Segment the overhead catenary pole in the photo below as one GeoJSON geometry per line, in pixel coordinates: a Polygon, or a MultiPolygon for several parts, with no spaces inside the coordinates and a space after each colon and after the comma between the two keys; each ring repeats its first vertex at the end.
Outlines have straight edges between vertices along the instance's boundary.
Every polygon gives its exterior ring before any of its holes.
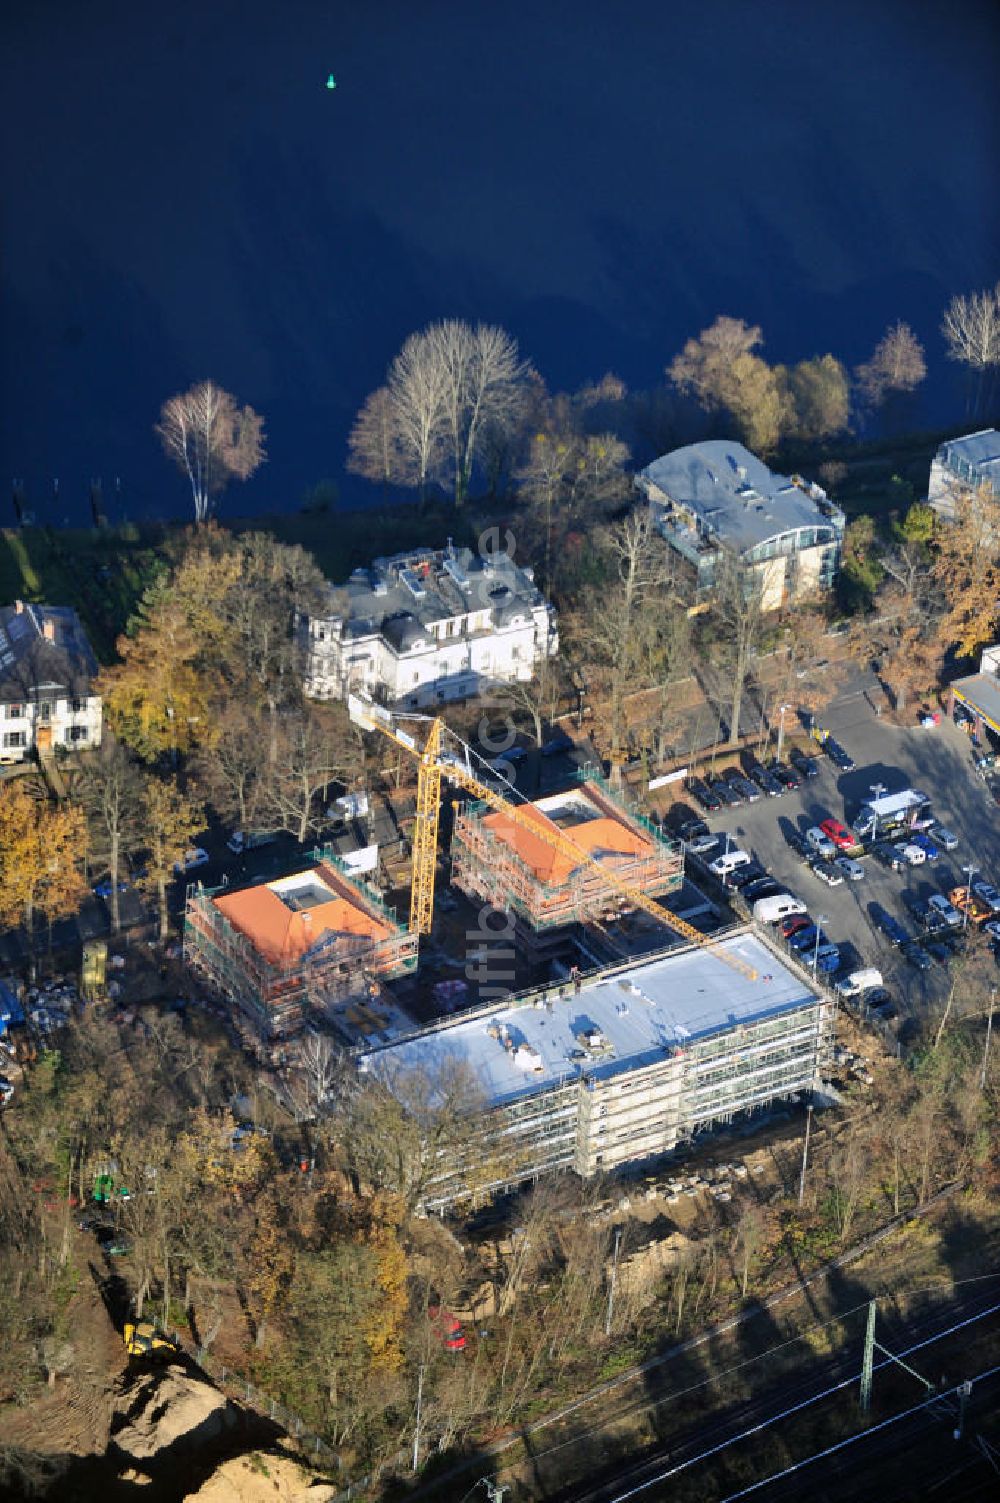
{"type": "Polygon", "coordinates": [[[990,989],[990,1009],[988,1017],[987,1030],[984,1048],[980,1085],[981,1091],[985,1091],[988,1061],[990,1046],[994,1011],[996,992],[997,988],[993,985],[990,989]]]}
{"type": "Polygon", "coordinates": [[[615,1233],[612,1268],[609,1285],[605,1327],[605,1335],[610,1336],[611,1330],[619,1249],[621,1234],[621,1228],[616,1226],[615,1233]]]}
{"type": "Polygon", "coordinates": [[[972,876],[978,873],[979,868],[971,864],[962,867],[962,871],[967,875],[966,900],[963,910],[963,933],[967,930],[968,924],[969,910],[972,900],[972,876]]]}
{"type": "Polygon", "coordinates": [[[415,1473],[418,1469],[422,1410],[422,1389],[424,1373],[424,1366],[421,1362],[418,1374],[418,1384],[415,1429],[413,1449],[412,1469],[415,1473]]]}
{"type": "Polygon", "coordinates": [[[873,1299],[869,1302],[863,1357],[860,1390],[860,1406],[862,1413],[866,1414],[870,1411],[873,1367],[875,1321],[876,1317],[877,1301],[873,1299]]]}
{"type": "Polygon", "coordinates": [[[814,1108],[813,1103],[808,1103],[807,1108],[807,1117],[805,1134],[798,1192],[798,1206],[802,1206],[804,1197],[812,1116],[814,1108]]]}

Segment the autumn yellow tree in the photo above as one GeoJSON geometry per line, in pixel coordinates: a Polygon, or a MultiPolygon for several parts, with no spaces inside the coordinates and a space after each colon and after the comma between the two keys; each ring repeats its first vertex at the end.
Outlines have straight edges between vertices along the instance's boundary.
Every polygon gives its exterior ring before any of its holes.
{"type": "Polygon", "coordinates": [[[31,936],[36,913],[42,912],[50,923],[75,912],[87,890],[82,868],[87,846],[85,817],[78,807],[35,798],[19,784],[7,785],[0,792],[0,923],[10,926],[21,920],[31,936]]]}
{"type": "Polygon", "coordinates": [[[157,588],[158,599],[148,602],[134,634],[121,637],[117,645],[121,663],[102,672],[97,682],[108,724],[122,742],[130,746],[143,761],[154,762],[167,753],[176,756],[211,738],[213,724],[210,683],[197,664],[202,645],[193,629],[162,586],[157,588]]]}
{"type": "Polygon", "coordinates": [[[964,489],[956,491],[954,521],[934,529],[932,578],[946,605],[939,629],[943,649],[953,649],[961,657],[971,656],[985,644],[995,640],[1000,610],[1000,505],[987,486],[977,489],[964,489]]]}
{"type": "Polygon", "coordinates": [[[174,875],[174,864],[180,860],[196,834],[205,824],[205,810],[182,792],[175,777],[162,777],[149,770],[143,777],[142,808],[142,824],[149,850],[149,858],[142,885],[156,897],[159,913],[161,939],[166,939],[169,923],[167,892],[174,875]]]}

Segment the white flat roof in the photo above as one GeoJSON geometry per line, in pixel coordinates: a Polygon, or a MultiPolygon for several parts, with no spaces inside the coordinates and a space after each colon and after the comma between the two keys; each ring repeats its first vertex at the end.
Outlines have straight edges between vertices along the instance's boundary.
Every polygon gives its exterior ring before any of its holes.
{"type": "Polygon", "coordinates": [[[382,1050],[363,1058],[360,1068],[391,1071],[421,1068],[431,1072],[450,1061],[464,1061],[475,1070],[489,1105],[497,1105],[579,1075],[582,1066],[589,1075],[605,1076],[642,1067],[663,1058],[666,1050],[728,1027],[788,1011],[816,1000],[818,994],[750,931],[743,931],[710,948],[685,949],[605,975],[585,980],[578,994],[567,983],[567,996],[548,1005],[532,1003],[500,1006],[382,1050]],[[573,1055],[583,1047],[580,1034],[596,1028],[610,1047],[605,1053],[586,1050],[583,1059],[573,1055]],[[536,1052],[542,1069],[528,1069],[514,1060],[517,1047],[526,1045],[536,1052]],[[758,973],[754,981],[724,962],[719,952],[737,955],[758,973]],[[512,1047],[508,1050],[490,1029],[507,1035],[512,1047]]]}

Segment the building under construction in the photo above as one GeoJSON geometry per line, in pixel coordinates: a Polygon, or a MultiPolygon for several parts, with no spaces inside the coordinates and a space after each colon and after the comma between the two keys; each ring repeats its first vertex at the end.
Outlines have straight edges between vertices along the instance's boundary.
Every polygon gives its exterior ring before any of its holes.
{"type": "Polygon", "coordinates": [[[570,925],[618,915],[630,905],[618,887],[607,880],[602,869],[653,898],[678,889],[684,876],[682,852],[641,815],[627,811],[600,779],[590,776],[567,791],[549,795],[519,809],[542,829],[561,833],[581,854],[578,862],[507,816],[480,803],[467,804],[457,813],[451,844],[453,882],[469,895],[512,914],[521,948],[539,961],[564,941],[558,933],[570,925]]]}
{"type": "Polygon", "coordinates": [[[239,889],[191,887],[187,898],[184,932],[185,959],[220,993],[237,1005],[265,1038],[288,1034],[298,1028],[307,1012],[331,1014],[350,998],[362,999],[378,988],[378,979],[399,976],[417,967],[417,938],[402,927],[374,891],[345,872],[337,857],[325,849],[315,852],[315,864],[278,879],[239,889]]]}
{"type": "Polygon", "coordinates": [[[817,988],[807,969],[773,949],[764,936],[744,927],[707,946],[687,945],[640,963],[625,964],[582,979],[511,998],[500,1008],[481,1007],[362,1057],[361,1069],[380,1076],[392,1088],[409,1069],[430,1077],[463,1067],[471,1083],[467,1128],[442,1157],[424,1205],[440,1210],[465,1198],[485,1195],[552,1171],[571,1169],[584,1178],[660,1156],[691,1140],[699,1130],[759,1111],[775,1100],[813,1089],[829,1066],[834,1036],[836,1004],[817,988]]]}

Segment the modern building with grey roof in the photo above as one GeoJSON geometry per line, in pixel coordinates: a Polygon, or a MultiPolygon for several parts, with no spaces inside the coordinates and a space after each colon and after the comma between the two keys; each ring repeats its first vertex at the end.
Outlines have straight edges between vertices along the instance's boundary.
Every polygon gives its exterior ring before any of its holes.
{"type": "Polygon", "coordinates": [[[18,602],[0,609],[0,764],[24,761],[34,750],[44,757],[57,747],[80,748],[99,746],[102,732],[102,703],[91,687],[99,667],[75,610],[66,607],[18,602]]]}
{"type": "Polygon", "coordinates": [[[929,481],[928,502],[943,519],[954,520],[956,495],[963,491],[987,489],[995,499],[1000,499],[1000,433],[995,429],[987,429],[962,437],[949,440],[939,447],[932,462],[929,481]]]}
{"type": "Polygon", "coordinates": [[[427,1198],[427,1209],[438,1209],[473,1193],[500,1189],[551,1171],[571,1169],[584,1178],[669,1153],[709,1126],[761,1110],[777,1099],[811,1091],[830,1064],[836,1007],[795,959],[778,953],[764,935],[744,927],[707,946],[678,946],[657,955],[459,1015],[361,1058],[361,1070],[379,1075],[390,1088],[415,1070],[429,1083],[465,1074],[476,1097],[476,1122],[457,1161],[444,1161],[427,1198]]]}
{"type": "Polygon", "coordinates": [[[635,476],[635,483],[648,499],[661,534],[693,573],[695,588],[700,594],[712,590],[721,554],[725,551],[761,576],[764,609],[776,609],[791,601],[823,593],[832,587],[839,562],[846,517],[821,487],[796,476],[789,477],[772,472],[758,457],[734,440],[713,440],[687,446],[660,457],[635,476]]]}
{"type": "Polygon", "coordinates": [[[343,698],[350,692],[365,691],[377,699],[408,708],[467,698],[492,681],[530,680],[540,663],[558,652],[557,616],[535,585],[531,568],[518,566],[507,552],[476,553],[450,544],[443,550],[424,549],[374,560],[370,568],[355,570],[344,587],[330,589],[330,611],[309,619],[306,691],[314,699],[343,698]]]}

